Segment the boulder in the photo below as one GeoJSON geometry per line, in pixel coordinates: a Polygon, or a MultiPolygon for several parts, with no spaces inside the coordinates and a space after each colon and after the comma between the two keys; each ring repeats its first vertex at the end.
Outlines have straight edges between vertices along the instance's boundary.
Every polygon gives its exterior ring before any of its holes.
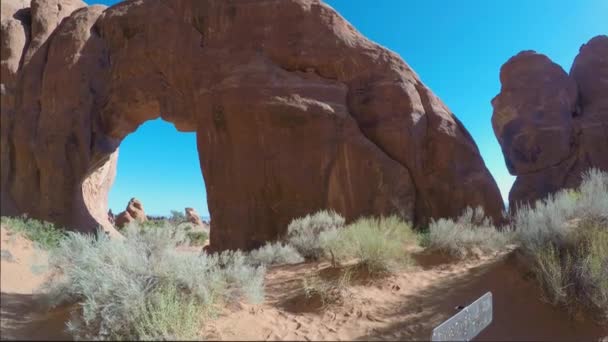
{"type": "Polygon", "coordinates": [[[186,208],[185,209],[185,213],[187,221],[197,226],[201,226],[203,222],[201,221],[200,217],[194,208],[190,208],[188,207],[186,208]]]}
{"type": "Polygon", "coordinates": [[[23,53],[24,65],[16,72],[15,103],[11,115],[20,117],[4,128],[2,159],[11,161],[3,169],[3,191],[13,204],[15,211],[88,232],[100,224],[112,231],[107,215],[107,195],[114,179],[119,143],[145,121],[161,117],[181,131],[196,132],[200,166],[205,180],[209,210],[214,219],[210,238],[212,249],[252,249],[283,234],[291,219],[322,209],[335,209],[349,221],[363,215],[397,215],[421,225],[433,218],[459,215],[466,206],[483,206],[488,214],[499,219],[503,206],[499,191],[469,133],[448,107],[424,85],[416,73],[396,54],[368,40],[328,6],[317,0],[244,1],[232,2],[217,0],[125,1],[111,7],[89,6],[72,11],[49,35],[47,29],[66,9],[79,6],[78,2],[57,0],[62,6],[59,12],[47,11],[48,20],[40,9],[50,1],[32,0],[32,35],[37,42],[23,53]]]}
{"type": "Polygon", "coordinates": [[[582,46],[573,64],[569,74],[546,56],[532,51],[524,51],[509,59],[500,70],[501,92],[491,101],[494,109],[492,120],[494,131],[501,146],[508,169],[517,178],[509,194],[510,207],[515,208],[522,204],[531,203],[563,188],[571,188],[580,185],[581,173],[592,167],[608,171],[608,154],[605,150],[608,145],[608,80],[608,36],[597,36],[582,46]]]}
{"type": "Polygon", "coordinates": [[[115,217],[115,225],[120,228],[122,228],[132,222],[138,221],[136,222],[142,223],[148,220],[146,215],[142,204],[139,200],[135,198],[131,198],[127,206],[126,210],[122,212],[115,217]]]}

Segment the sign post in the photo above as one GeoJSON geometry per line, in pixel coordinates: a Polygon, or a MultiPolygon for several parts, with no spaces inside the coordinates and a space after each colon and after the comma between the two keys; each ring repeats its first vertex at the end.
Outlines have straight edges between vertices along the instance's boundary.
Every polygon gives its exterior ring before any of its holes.
{"type": "Polygon", "coordinates": [[[473,339],[491,323],[493,314],[492,299],[492,292],[487,293],[435,328],[432,333],[431,341],[469,341],[473,339]]]}

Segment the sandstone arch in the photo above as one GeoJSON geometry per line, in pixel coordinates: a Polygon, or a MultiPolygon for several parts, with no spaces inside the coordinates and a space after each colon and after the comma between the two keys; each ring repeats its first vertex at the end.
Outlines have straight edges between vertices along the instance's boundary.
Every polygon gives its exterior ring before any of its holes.
{"type": "MultiPolygon", "coordinates": [[[[334,208],[350,219],[363,215],[396,213],[407,219],[424,222],[430,218],[457,215],[466,205],[481,205],[497,219],[503,207],[497,186],[482,161],[475,143],[460,122],[397,55],[364,38],[328,6],[313,0],[233,1],[207,0],[127,1],[107,9],[101,6],[81,7],[65,17],[41,46],[25,46],[23,63],[13,71],[14,105],[2,109],[2,130],[7,133],[7,142],[2,144],[3,172],[3,212],[11,209],[81,229],[90,229],[97,223],[104,223],[108,189],[112,182],[119,142],[145,121],[159,115],[183,131],[196,131],[199,151],[214,227],[210,235],[213,248],[252,248],[283,233],[289,219],[323,208],[334,208]]],[[[31,22],[50,23],[41,11],[31,11],[31,22]]],[[[35,3],[65,3],[57,0],[32,0],[32,9],[35,3]]],[[[42,41],[31,27],[31,41],[42,41]]]]}

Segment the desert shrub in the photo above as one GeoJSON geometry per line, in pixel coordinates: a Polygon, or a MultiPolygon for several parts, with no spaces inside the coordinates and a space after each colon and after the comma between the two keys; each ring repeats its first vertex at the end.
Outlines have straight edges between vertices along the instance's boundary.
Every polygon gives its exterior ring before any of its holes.
{"type": "Polygon", "coordinates": [[[302,279],[302,289],[306,298],[311,299],[316,298],[320,299],[321,305],[323,307],[330,305],[339,305],[343,304],[346,297],[349,293],[349,288],[351,280],[351,273],[347,271],[343,273],[336,279],[325,279],[316,274],[312,274],[308,275],[302,279]]]}
{"type": "Polygon", "coordinates": [[[186,222],[187,220],[185,213],[175,210],[171,210],[170,213],[169,221],[170,221],[177,224],[179,223],[186,222]]]}
{"type": "Polygon", "coordinates": [[[204,245],[208,239],[209,237],[207,233],[203,231],[187,231],[186,235],[191,245],[200,246],[204,245]]]}
{"type": "Polygon", "coordinates": [[[334,211],[319,211],[317,213],[300,218],[294,219],[288,226],[287,240],[288,244],[294,247],[304,258],[311,259],[318,259],[322,257],[324,253],[323,242],[328,240],[331,236],[335,236],[335,230],[343,226],[345,221],[343,217],[338,214],[334,211]]]}
{"type": "Polygon", "coordinates": [[[338,231],[336,236],[323,244],[325,255],[330,255],[340,262],[356,259],[360,265],[365,266],[370,273],[385,272],[394,270],[409,261],[409,256],[405,249],[406,244],[416,244],[416,235],[409,224],[394,216],[376,218],[372,217],[359,219],[338,231]]]}
{"type": "Polygon", "coordinates": [[[547,299],[553,304],[563,303],[567,305],[567,289],[569,285],[569,274],[572,267],[572,257],[567,252],[560,256],[560,251],[552,243],[545,247],[541,248],[534,254],[535,262],[534,271],[539,282],[544,289],[547,299]]]}
{"type": "Polygon", "coordinates": [[[514,218],[517,239],[525,253],[533,260],[536,276],[550,302],[557,304],[571,306],[572,303],[589,307],[600,314],[603,319],[608,320],[608,173],[592,169],[583,175],[581,186],[576,190],[563,190],[544,199],[536,202],[534,206],[524,206],[519,208],[514,218]]]}
{"type": "Polygon", "coordinates": [[[247,264],[242,253],[236,252],[209,255],[205,253],[199,255],[177,252],[174,247],[183,242],[183,236],[171,230],[159,229],[143,229],[131,224],[124,230],[125,239],[110,239],[104,234],[94,236],[70,233],[50,254],[50,264],[57,275],[47,283],[49,301],[54,305],[69,302],[80,303],[79,308],[73,312],[68,328],[76,338],[133,340],[144,339],[174,339],[181,340],[195,338],[203,319],[221,302],[243,297],[256,302],[263,299],[263,287],[264,267],[253,267],[247,264]]]}
{"type": "Polygon", "coordinates": [[[51,223],[28,218],[25,216],[20,217],[3,217],[0,219],[3,226],[4,226],[10,231],[23,234],[28,239],[35,243],[39,247],[43,249],[51,249],[59,245],[60,242],[65,235],[65,230],[57,227],[51,223]]]}
{"type": "Polygon", "coordinates": [[[574,276],[578,281],[580,293],[583,295],[578,298],[583,298],[586,304],[600,312],[605,320],[608,320],[608,227],[595,226],[588,229],[585,233],[582,241],[579,246],[577,262],[574,276]]]}
{"type": "Polygon", "coordinates": [[[550,195],[546,198],[538,201],[532,206],[526,205],[519,207],[513,220],[517,231],[517,237],[522,246],[529,250],[543,248],[547,243],[552,243],[560,247],[564,244],[569,244],[568,238],[572,236],[572,232],[578,225],[572,220],[582,220],[608,226],[608,172],[591,169],[583,174],[581,184],[578,190],[566,189],[550,195]]]}
{"type": "Polygon", "coordinates": [[[461,216],[455,220],[449,219],[441,219],[431,222],[425,244],[431,249],[438,250],[457,257],[464,257],[477,250],[484,253],[497,251],[503,248],[512,241],[512,233],[510,229],[504,228],[500,231],[495,228],[490,219],[486,217],[483,208],[479,207],[475,209],[467,207],[461,216]]]}
{"type": "Polygon", "coordinates": [[[577,209],[577,216],[585,218],[585,219],[603,223],[608,225],[608,172],[597,170],[599,169],[591,169],[584,173],[582,183],[579,189],[579,193],[577,209]]]}
{"type": "Polygon", "coordinates": [[[179,223],[169,220],[155,220],[157,221],[132,222],[128,225],[135,229],[148,230],[161,230],[164,232],[157,236],[164,238],[168,236],[173,240],[176,241],[181,245],[186,244],[197,246],[203,246],[209,237],[208,233],[205,231],[197,231],[193,230],[192,225],[188,223],[179,223]]]}
{"type": "Polygon", "coordinates": [[[304,261],[304,258],[299,254],[295,248],[290,245],[287,245],[281,242],[268,243],[258,249],[254,250],[249,253],[249,261],[254,264],[260,265],[291,264],[299,263],[304,261]]]}

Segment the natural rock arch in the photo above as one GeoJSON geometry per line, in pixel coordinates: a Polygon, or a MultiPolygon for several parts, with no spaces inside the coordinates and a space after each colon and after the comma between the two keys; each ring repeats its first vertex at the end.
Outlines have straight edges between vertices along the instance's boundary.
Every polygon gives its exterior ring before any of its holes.
{"type": "Polygon", "coordinates": [[[214,219],[210,242],[215,249],[252,248],[283,234],[290,219],[323,208],[333,208],[350,220],[362,215],[396,214],[421,223],[433,217],[456,216],[466,205],[482,205],[494,218],[499,218],[503,207],[498,188],[484,164],[475,143],[460,122],[397,55],[364,38],[328,6],[313,0],[235,1],[215,0],[127,1],[107,9],[102,6],[81,7],[59,23],[39,19],[49,13],[35,8],[48,5],[48,11],[83,6],[75,1],[51,1],[33,0],[31,13],[30,42],[43,41],[42,45],[24,44],[22,60],[7,79],[10,91],[2,95],[14,97],[14,106],[2,107],[2,129],[9,137],[2,144],[2,174],[3,212],[25,213],[80,229],[93,229],[99,222],[107,227],[107,192],[112,184],[119,142],[143,122],[159,115],[182,131],[196,131],[201,165],[207,189],[209,209],[214,219]],[[39,38],[35,23],[52,24],[50,37],[39,38]]]}

